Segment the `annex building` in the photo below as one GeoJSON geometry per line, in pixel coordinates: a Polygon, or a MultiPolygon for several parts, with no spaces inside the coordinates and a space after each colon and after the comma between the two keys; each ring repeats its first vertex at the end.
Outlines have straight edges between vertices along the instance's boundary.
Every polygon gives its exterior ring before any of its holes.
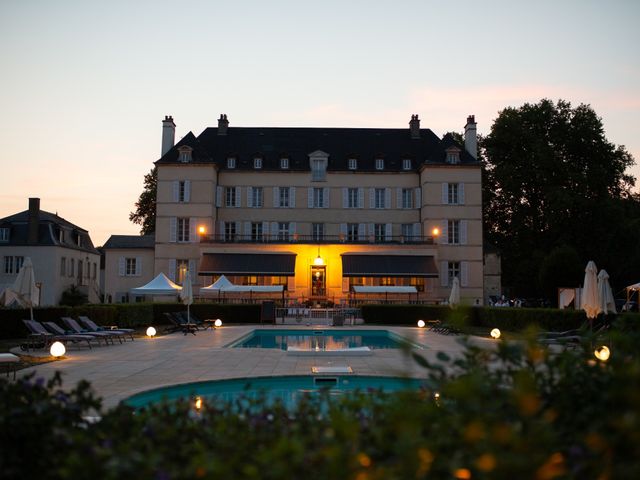
{"type": "MultiPolygon", "coordinates": [[[[467,118],[462,145],[448,134],[441,139],[429,129],[420,128],[419,115],[412,115],[408,128],[278,128],[231,126],[226,115],[221,115],[216,127],[207,128],[197,136],[190,132],[175,145],[175,123],[169,115],[163,121],[161,158],[155,162],[158,171],[154,274],[163,272],[180,284],[188,268],[197,286],[209,285],[223,274],[237,285],[284,285],[286,299],[342,302],[357,299],[362,287],[414,286],[417,292],[409,300],[440,302],[449,297],[453,277],[459,278],[464,303],[483,304],[483,246],[481,190],[481,169],[477,156],[476,122],[473,115],[467,118]]],[[[396,294],[378,288],[381,298],[391,299],[396,294]]]]}

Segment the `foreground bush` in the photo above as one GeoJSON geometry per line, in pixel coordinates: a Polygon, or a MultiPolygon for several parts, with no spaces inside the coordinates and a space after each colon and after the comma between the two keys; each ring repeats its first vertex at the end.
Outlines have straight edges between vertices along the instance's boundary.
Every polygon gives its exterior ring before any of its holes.
{"type": "Polygon", "coordinates": [[[104,412],[85,382],[69,392],[61,391],[59,377],[46,384],[29,377],[14,383],[0,379],[0,433],[4,442],[0,455],[0,470],[4,478],[143,479],[408,479],[423,478],[522,479],[591,479],[640,478],[640,363],[637,355],[638,335],[628,332],[609,340],[613,354],[608,362],[595,362],[589,340],[584,351],[553,355],[534,343],[501,344],[495,352],[468,346],[463,357],[453,360],[440,353],[438,363],[430,363],[417,354],[414,359],[425,367],[425,387],[422,391],[392,395],[358,394],[336,398],[324,396],[306,398],[293,410],[246,398],[231,405],[209,401],[197,413],[189,402],[155,406],[135,413],[123,406],[104,412]],[[91,423],[84,416],[100,413],[102,421],[91,423]]]}

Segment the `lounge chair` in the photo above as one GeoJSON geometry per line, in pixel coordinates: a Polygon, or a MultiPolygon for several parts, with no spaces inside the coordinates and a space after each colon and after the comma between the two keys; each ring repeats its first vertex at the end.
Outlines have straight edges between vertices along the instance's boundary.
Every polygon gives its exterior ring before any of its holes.
{"type": "MultiPolygon", "coordinates": [[[[99,346],[102,338],[88,333],[86,334],[73,333],[66,331],[61,327],[57,324],[53,322],[41,322],[45,329],[55,335],[60,336],[64,336],[69,338],[74,337],[78,339],[88,340],[90,345],[90,340],[95,340],[99,346]]],[[[107,344],[105,338],[105,345],[107,344]]]]}
{"type": "Polygon", "coordinates": [[[188,318],[186,312],[174,312],[174,315],[182,320],[183,323],[194,325],[196,329],[201,329],[205,330],[207,328],[204,322],[197,317],[192,313],[190,312],[188,318]]]}
{"type": "Polygon", "coordinates": [[[163,315],[168,319],[171,324],[171,326],[166,329],[167,332],[172,333],[178,331],[182,331],[186,336],[189,332],[195,336],[197,328],[195,324],[191,323],[187,323],[186,319],[183,319],[183,317],[171,312],[164,312],[163,315]]]}
{"type": "Polygon", "coordinates": [[[39,322],[31,320],[23,320],[23,322],[28,329],[30,333],[29,337],[26,343],[21,346],[28,351],[30,347],[35,349],[36,347],[45,348],[49,346],[55,341],[59,341],[66,344],[69,341],[76,343],[79,342],[86,341],[90,349],[91,347],[90,343],[91,337],[68,334],[54,334],[49,331],[39,322]]]}
{"type": "Polygon", "coordinates": [[[133,329],[122,329],[120,328],[107,330],[99,326],[94,322],[85,316],[79,316],[78,319],[82,324],[90,333],[103,332],[111,333],[118,336],[126,339],[126,336],[130,336],[131,339],[134,340],[133,332],[134,334],[135,330],[133,329]]]}
{"type": "Polygon", "coordinates": [[[90,332],[80,326],[77,321],[70,317],[60,317],[63,322],[72,332],[80,334],[90,334],[96,336],[101,337],[106,340],[104,341],[111,340],[112,344],[114,343],[114,338],[118,338],[121,344],[123,340],[115,335],[108,333],[107,331],[103,332],[90,332]]]}

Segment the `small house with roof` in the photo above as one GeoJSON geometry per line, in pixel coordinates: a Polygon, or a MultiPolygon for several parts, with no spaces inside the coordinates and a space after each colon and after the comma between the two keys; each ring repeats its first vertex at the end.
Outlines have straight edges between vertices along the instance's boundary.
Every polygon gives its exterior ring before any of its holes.
{"type": "Polygon", "coordinates": [[[136,298],[130,294],[131,289],[144,285],[154,278],[154,253],[155,239],[154,235],[111,235],[102,248],[104,256],[104,272],[103,289],[106,303],[120,303],[132,301],[136,298]]]}
{"type": "Polygon", "coordinates": [[[63,292],[74,285],[88,297],[89,302],[98,302],[100,297],[99,270],[100,255],[94,246],[87,230],[75,225],[56,214],[40,210],[40,198],[30,198],[28,210],[0,219],[0,290],[12,285],[26,257],[31,258],[37,283],[40,289],[40,305],[58,305],[63,292]]]}

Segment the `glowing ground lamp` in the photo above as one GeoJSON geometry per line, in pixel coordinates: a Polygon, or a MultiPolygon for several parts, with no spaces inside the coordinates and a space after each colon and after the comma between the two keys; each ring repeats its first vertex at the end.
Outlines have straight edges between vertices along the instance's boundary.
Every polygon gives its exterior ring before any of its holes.
{"type": "Polygon", "coordinates": [[[149,326],[146,331],[146,335],[151,338],[153,338],[156,334],[157,333],[156,329],[152,326],[149,326]]]}
{"type": "Polygon", "coordinates": [[[594,352],[594,356],[599,360],[603,362],[605,362],[609,359],[611,354],[610,349],[606,346],[602,346],[598,347],[594,352]]]}
{"type": "Polygon", "coordinates": [[[417,326],[420,328],[424,328],[426,324],[424,320],[420,319],[419,321],[418,319],[417,326]]]}
{"type": "Polygon", "coordinates": [[[499,339],[501,336],[501,331],[497,328],[491,329],[490,336],[495,339],[499,339]]]}
{"type": "Polygon", "coordinates": [[[50,349],[50,353],[53,357],[58,358],[62,357],[66,352],[66,349],[63,343],[56,341],[51,345],[50,349]]]}
{"type": "Polygon", "coordinates": [[[222,320],[218,318],[218,319],[215,320],[214,325],[215,328],[220,328],[222,325],[222,320]]]}

